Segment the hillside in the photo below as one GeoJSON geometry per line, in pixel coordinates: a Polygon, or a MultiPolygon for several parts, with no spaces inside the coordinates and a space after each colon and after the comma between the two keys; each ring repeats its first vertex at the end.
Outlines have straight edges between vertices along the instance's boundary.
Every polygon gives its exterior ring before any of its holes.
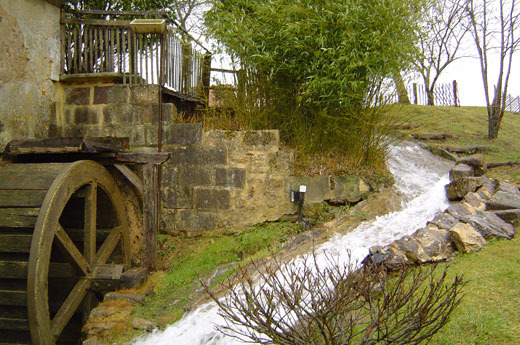
{"type": "MultiPolygon", "coordinates": [[[[389,111],[402,122],[419,126],[404,132],[408,134],[417,133],[447,133],[453,135],[453,139],[444,140],[439,142],[435,141],[429,141],[429,145],[443,146],[447,145],[456,146],[487,146],[490,150],[483,153],[486,161],[493,162],[520,161],[520,118],[520,114],[505,112],[498,138],[493,140],[487,139],[487,113],[485,107],[445,107],[409,105],[405,106],[393,106],[389,111]]],[[[495,177],[512,182],[520,183],[520,165],[515,166],[495,168],[488,172],[488,177],[495,177]]]]}

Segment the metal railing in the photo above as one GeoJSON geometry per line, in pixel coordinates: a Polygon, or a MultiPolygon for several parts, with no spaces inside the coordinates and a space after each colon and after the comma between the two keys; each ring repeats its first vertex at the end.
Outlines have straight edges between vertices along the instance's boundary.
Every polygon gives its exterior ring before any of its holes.
{"type": "Polygon", "coordinates": [[[68,18],[62,18],[61,38],[62,42],[62,74],[66,75],[77,74],[110,74],[120,77],[123,84],[152,84],[161,85],[173,91],[186,96],[197,98],[201,98],[203,94],[205,76],[209,73],[210,55],[197,50],[189,43],[182,43],[176,36],[170,26],[164,34],[135,33],[130,26],[130,21],[68,18]]]}

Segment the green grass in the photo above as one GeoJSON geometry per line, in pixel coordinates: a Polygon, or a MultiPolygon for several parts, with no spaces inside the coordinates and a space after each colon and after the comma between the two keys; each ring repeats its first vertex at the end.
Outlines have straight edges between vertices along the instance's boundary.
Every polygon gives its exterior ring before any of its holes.
{"type": "Polygon", "coordinates": [[[143,317],[156,322],[163,326],[178,320],[183,314],[187,306],[201,295],[195,293],[202,288],[198,279],[205,279],[214,272],[219,272],[211,281],[212,286],[225,279],[233,271],[234,263],[247,261],[253,258],[268,256],[272,252],[277,251],[290,235],[300,231],[301,226],[295,223],[281,222],[279,223],[267,223],[251,227],[234,234],[217,235],[213,234],[193,239],[173,237],[165,235],[161,235],[161,254],[165,262],[170,262],[165,271],[157,273],[155,279],[157,283],[154,289],[154,293],[141,305],[135,311],[136,316],[143,317]]]}
{"type": "MultiPolygon", "coordinates": [[[[428,144],[437,145],[470,146],[487,146],[492,150],[484,153],[485,161],[493,162],[520,161],[520,114],[505,113],[497,139],[491,140],[487,139],[487,113],[485,107],[446,107],[406,105],[408,106],[396,106],[391,109],[392,114],[396,115],[403,121],[418,124],[419,128],[406,132],[429,133],[435,132],[453,134],[455,138],[440,142],[431,142],[428,144]]],[[[520,183],[520,167],[504,167],[493,169],[486,175],[494,177],[513,182],[520,183]]]]}
{"type": "Polygon", "coordinates": [[[464,290],[464,297],[461,303],[451,316],[450,322],[435,335],[430,344],[441,345],[465,344],[470,345],[505,345],[520,344],[520,313],[518,309],[520,305],[520,240],[518,236],[511,241],[503,240],[490,242],[487,246],[478,252],[459,256],[450,264],[449,275],[462,274],[468,282],[464,290]]]}

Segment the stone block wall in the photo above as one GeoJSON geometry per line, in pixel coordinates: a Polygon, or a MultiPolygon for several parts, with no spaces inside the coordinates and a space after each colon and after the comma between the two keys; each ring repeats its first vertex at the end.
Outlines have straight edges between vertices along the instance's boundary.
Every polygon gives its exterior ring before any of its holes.
{"type": "MultiPolygon", "coordinates": [[[[144,151],[151,150],[156,151],[157,147],[158,95],[159,88],[155,85],[135,85],[131,87],[124,85],[107,82],[76,83],[63,83],[54,106],[56,114],[55,118],[56,136],[78,136],[101,137],[105,136],[128,137],[131,149],[135,151],[144,151]]],[[[163,123],[164,143],[175,143],[177,139],[175,135],[175,130],[169,130],[177,115],[175,104],[169,103],[163,103],[163,123]]]]}
{"type": "MultiPolygon", "coordinates": [[[[215,228],[237,229],[266,221],[276,220],[285,214],[296,213],[297,206],[290,202],[290,191],[299,189],[301,183],[307,186],[306,204],[320,203],[326,200],[334,203],[356,203],[369,192],[370,188],[362,179],[355,177],[321,176],[312,178],[292,176],[293,152],[279,149],[280,140],[278,130],[252,131],[231,131],[217,130],[203,131],[201,123],[176,123],[177,112],[174,104],[166,103],[163,107],[163,134],[162,151],[171,153],[171,158],[161,167],[161,227],[163,231],[174,234],[183,233],[194,236],[215,228]]],[[[157,151],[158,87],[151,85],[137,85],[131,86],[98,81],[98,82],[65,83],[55,104],[57,136],[105,136],[128,137],[131,151],[157,151]]]]}
{"type": "Polygon", "coordinates": [[[289,151],[279,149],[279,131],[240,131],[236,132],[215,130],[203,132],[200,124],[177,124],[174,128],[178,144],[166,144],[163,149],[172,153],[172,157],[162,168],[163,175],[162,184],[163,230],[172,233],[184,232],[191,236],[216,228],[238,228],[270,220],[276,220],[284,214],[295,212],[295,207],[290,203],[285,191],[285,182],[292,171],[293,153],[289,151]]]}

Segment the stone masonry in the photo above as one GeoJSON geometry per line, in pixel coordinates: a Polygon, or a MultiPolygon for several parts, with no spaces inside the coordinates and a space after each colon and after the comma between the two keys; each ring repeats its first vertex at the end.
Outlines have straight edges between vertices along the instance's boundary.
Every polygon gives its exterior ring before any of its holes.
{"type": "MultiPolygon", "coordinates": [[[[284,215],[296,212],[296,206],[290,202],[290,190],[298,190],[300,184],[307,185],[306,205],[318,203],[326,200],[335,203],[356,203],[366,196],[371,189],[362,179],[355,177],[320,176],[315,178],[292,176],[293,152],[279,149],[279,134],[277,130],[254,131],[231,131],[217,130],[203,131],[201,123],[177,123],[177,109],[173,103],[164,103],[163,108],[163,134],[162,151],[171,152],[171,158],[161,167],[161,230],[173,234],[184,233],[190,236],[196,236],[206,231],[218,228],[235,229],[277,219],[284,215]]],[[[108,79],[99,81],[80,81],[64,83],[54,104],[56,135],[98,137],[105,136],[128,137],[131,151],[157,151],[158,87],[151,85],[120,85],[108,79]]]]}

